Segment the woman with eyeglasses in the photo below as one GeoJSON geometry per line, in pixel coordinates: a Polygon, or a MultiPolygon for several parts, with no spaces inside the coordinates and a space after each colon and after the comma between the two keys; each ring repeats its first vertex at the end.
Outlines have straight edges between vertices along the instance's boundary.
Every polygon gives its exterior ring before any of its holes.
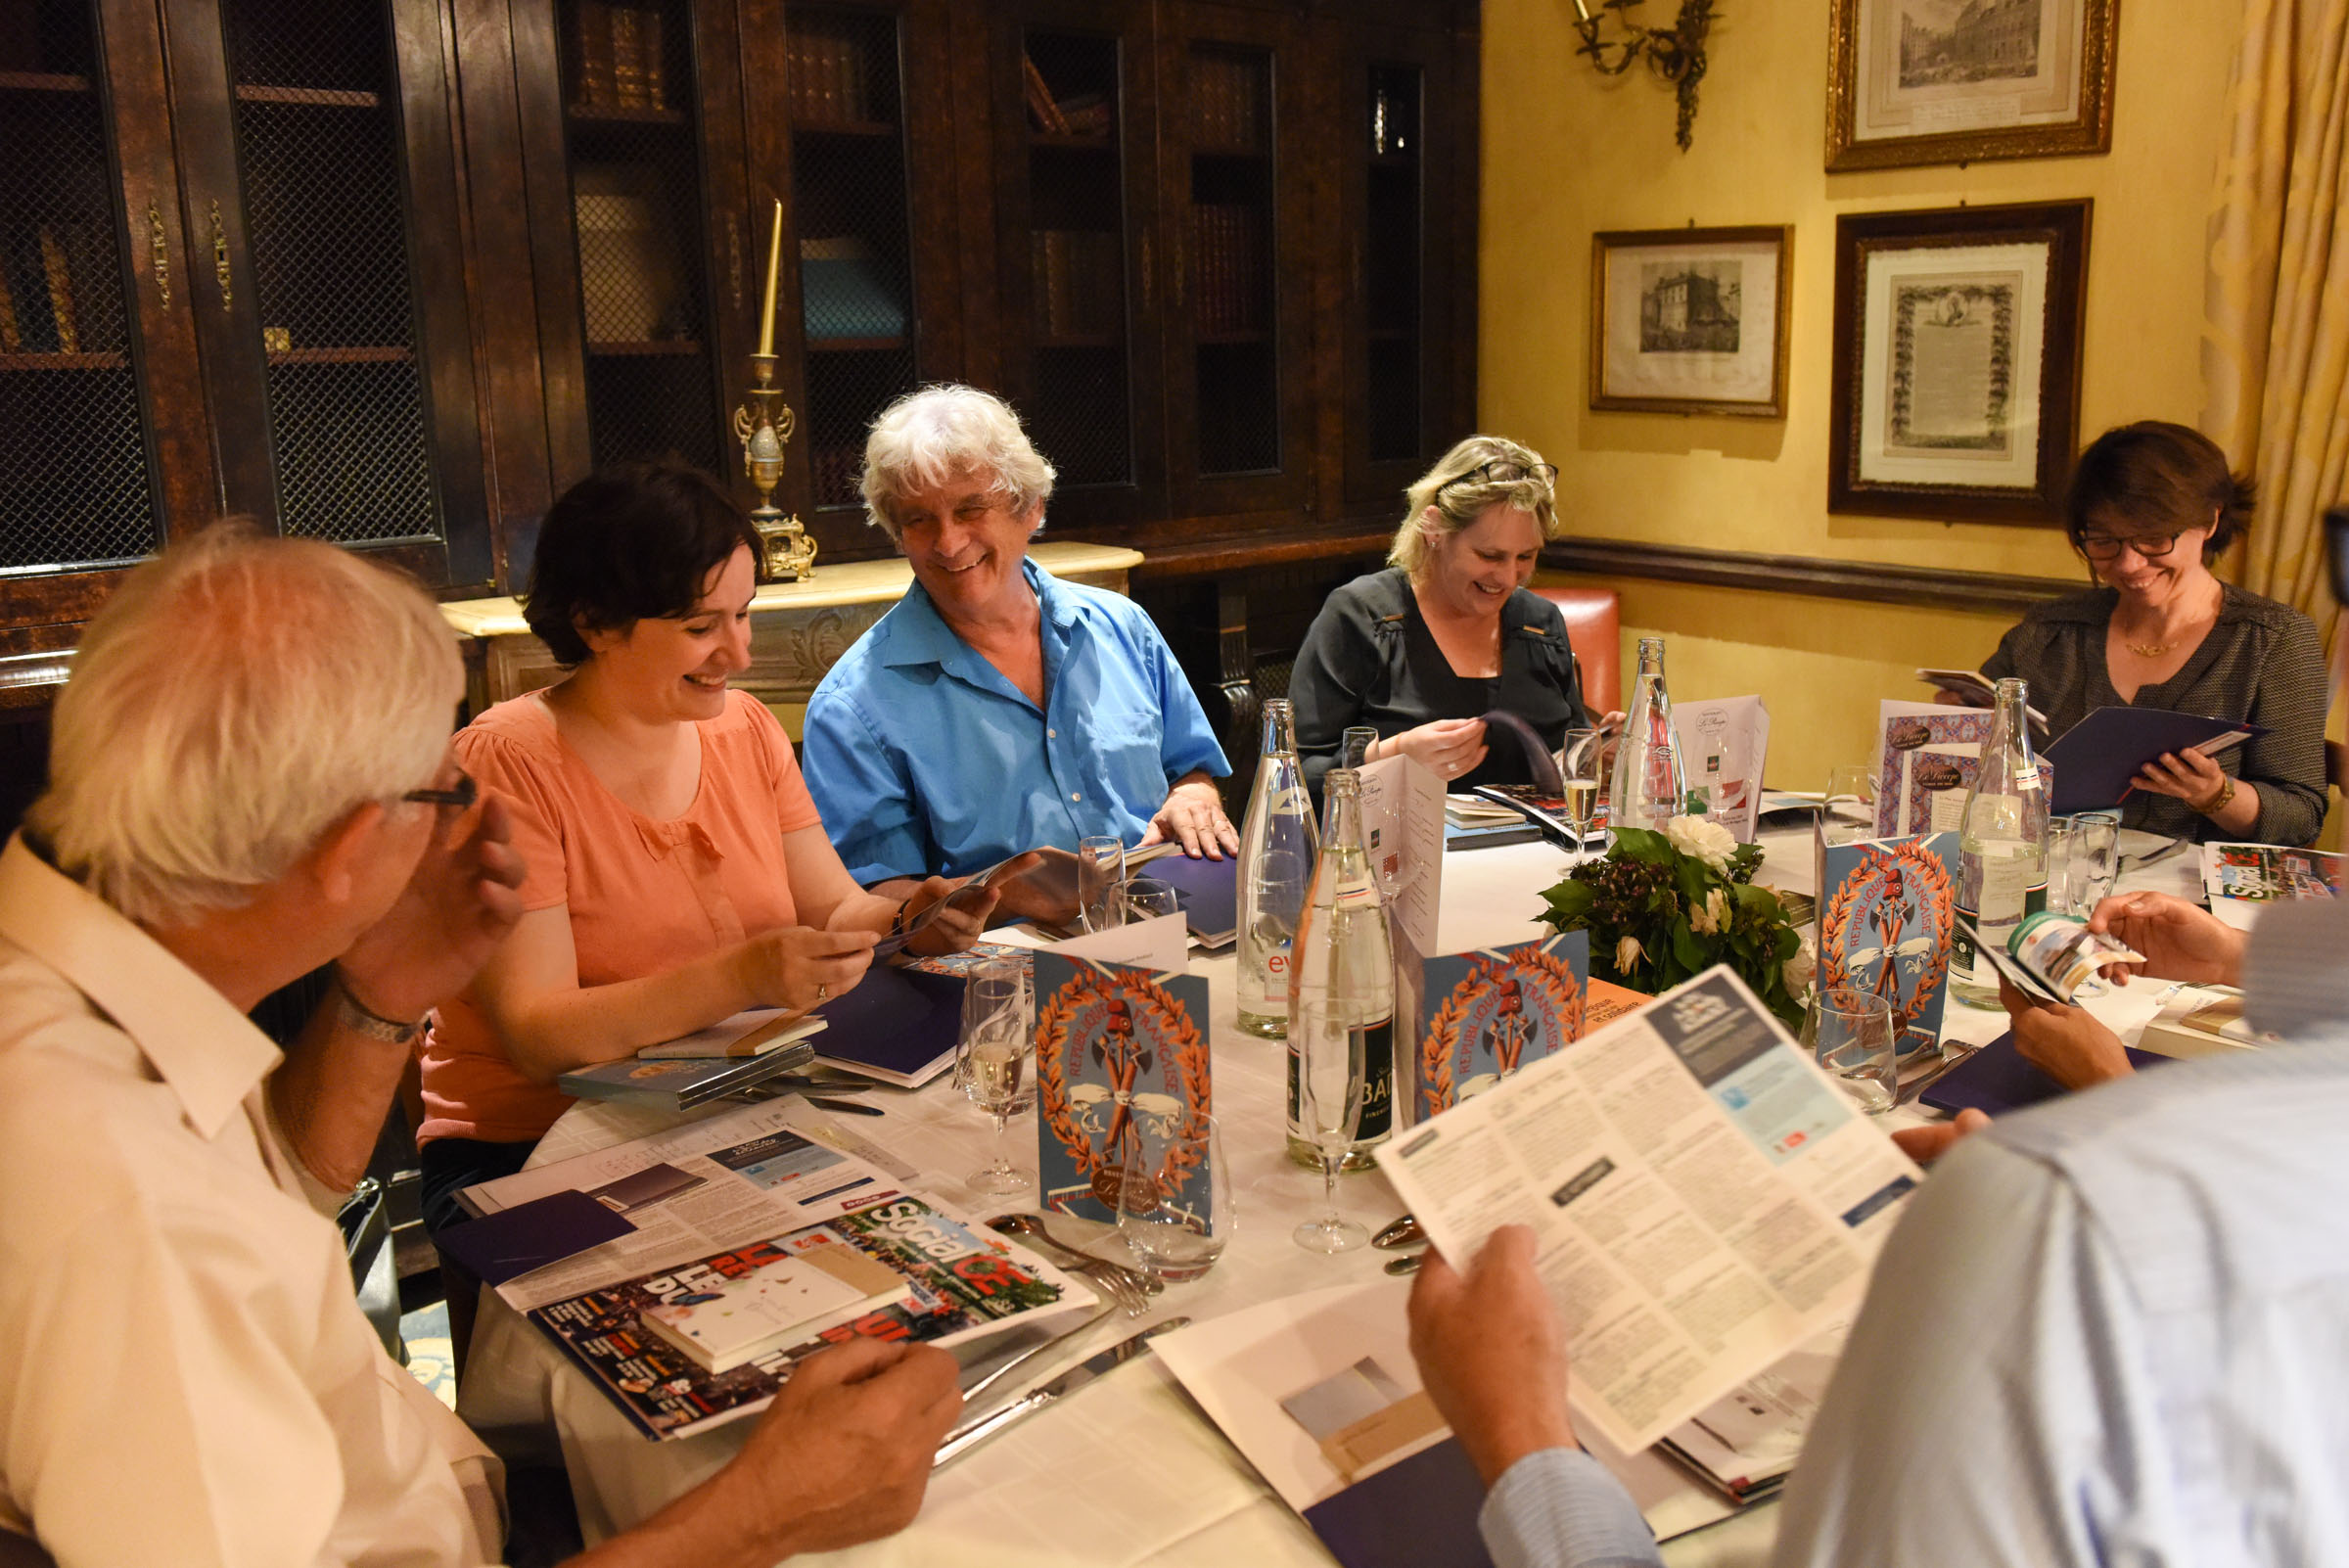
{"type": "Polygon", "coordinates": [[[2294,609],[2218,579],[2208,565],[2249,523],[2250,485],[2231,476],[2224,454],[2211,439],[2185,426],[2149,421],[2110,430],[2090,445],[2075,468],[2066,499],[2065,528],[2100,586],[2031,610],[1980,669],[1988,679],[2020,676],[2056,736],[2098,707],[2135,705],[2259,724],[2270,732],[2212,758],[2192,749],[2164,756],[2142,770],[2123,808],[2124,825],[2185,839],[2305,845],[2316,839],[2327,804],[2324,749],[2327,675],[2316,625],[2294,609]]]}
{"type": "Polygon", "coordinates": [[[1394,537],[1387,570],[1361,576],[1335,591],[1317,615],[1294,663],[1290,685],[1301,761],[1313,790],[1336,761],[1345,728],[1367,724],[1380,732],[1367,760],[1405,754],[1433,769],[1454,792],[1489,783],[1531,783],[1531,768],[1520,745],[1490,744],[1482,715],[1498,710],[1518,715],[1555,752],[1568,729],[1589,723],[1572,650],[1559,609],[1527,589],[1542,544],[1562,532],[1553,505],[1554,469],[1530,448],[1503,438],[1477,435],[1458,443],[1408,489],[1406,512],[1394,537]]]}

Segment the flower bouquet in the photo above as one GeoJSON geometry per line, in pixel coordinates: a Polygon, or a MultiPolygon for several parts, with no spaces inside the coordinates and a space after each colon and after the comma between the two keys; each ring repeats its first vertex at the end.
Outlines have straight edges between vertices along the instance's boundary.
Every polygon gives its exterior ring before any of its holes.
{"type": "Polygon", "coordinates": [[[1804,1011],[1797,995],[1809,986],[1809,966],[1799,936],[1774,892],[1751,884],[1763,854],[1758,845],[1739,845],[1727,829],[1704,817],[1677,816],[1658,831],[1621,828],[1604,856],[1578,864],[1543,896],[1548,909],[1542,918],[1557,931],[1588,930],[1593,977],[1657,994],[1718,964],[1727,964],[1790,1029],[1799,1029],[1804,1011]]]}

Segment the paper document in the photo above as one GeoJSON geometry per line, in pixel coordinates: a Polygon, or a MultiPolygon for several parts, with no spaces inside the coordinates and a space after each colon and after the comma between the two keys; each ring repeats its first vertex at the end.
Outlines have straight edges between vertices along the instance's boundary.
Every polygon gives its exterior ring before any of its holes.
{"type": "Polygon", "coordinates": [[[1381,885],[1382,897],[1393,888],[1393,931],[1416,953],[1435,950],[1446,837],[1446,796],[1440,776],[1410,757],[1398,755],[1369,764],[1359,770],[1364,847],[1381,885]]]}
{"type": "Polygon", "coordinates": [[[501,1284],[499,1295],[523,1312],[606,1284],[826,1221],[900,1189],[910,1172],[886,1168],[888,1157],[793,1095],[682,1126],[666,1132],[465,1188],[460,1200],[477,1214],[489,1215],[561,1190],[583,1191],[628,1219],[634,1231],[501,1284]]]}
{"type": "Polygon", "coordinates": [[[1717,967],[1378,1149],[1379,1164],[1446,1257],[1468,1261],[1499,1225],[1524,1222],[1537,1233],[1540,1270],[1568,1325],[1572,1404],[1579,1417],[1624,1453],[1643,1448],[1856,1309],[1875,1255],[1920,1173],[1819,1068],[1730,971],[1717,967]]]}

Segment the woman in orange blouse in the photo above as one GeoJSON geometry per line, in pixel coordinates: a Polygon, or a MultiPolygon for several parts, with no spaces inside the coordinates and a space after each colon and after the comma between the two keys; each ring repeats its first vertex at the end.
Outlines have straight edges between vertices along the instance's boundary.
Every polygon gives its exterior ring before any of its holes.
{"type": "MultiPolygon", "coordinates": [[[[454,737],[459,764],[512,805],[513,842],[527,861],[523,920],[471,990],[440,1010],[423,1047],[423,1176],[428,1228],[461,1220],[456,1190],[516,1170],[571,1100],[552,1085],[563,1071],[622,1057],[756,1006],[808,1009],[859,981],[878,938],[956,886],[932,877],[903,901],[864,893],[849,876],[827,838],[781,726],[761,704],[726,684],[746,666],[758,540],[745,516],[712,480],[678,464],[617,468],[576,484],[545,516],[525,607],[531,628],[573,672],[555,686],[493,706],[454,737]]],[[[968,946],[994,903],[992,897],[940,913],[911,946],[927,953],[968,946]]]]}

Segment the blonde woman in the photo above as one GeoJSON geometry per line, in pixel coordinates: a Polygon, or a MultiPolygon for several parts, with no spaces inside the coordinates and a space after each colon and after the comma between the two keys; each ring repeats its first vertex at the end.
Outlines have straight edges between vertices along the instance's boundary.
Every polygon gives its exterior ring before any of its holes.
{"type": "Polygon", "coordinates": [[[1561,534],[1553,500],[1554,470],[1530,448],[1503,438],[1476,435],[1455,445],[1407,491],[1408,509],[1395,536],[1387,570],[1361,576],[1333,592],[1309,630],[1290,678],[1298,742],[1309,783],[1314,788],[1336,761],[1344,729],[1368,724],[1380,733],[1369,760],[1406,754],[1430,767],[1453,790],[1532,780],[1523,753],[1515,746],[1488,747],[1483,715],[1497,709],[1523,717],[1554,752],[1568,729],[1589,723],[1568,633],[1557,607],[1526,589],[1543,543],[1561,534]]]}

